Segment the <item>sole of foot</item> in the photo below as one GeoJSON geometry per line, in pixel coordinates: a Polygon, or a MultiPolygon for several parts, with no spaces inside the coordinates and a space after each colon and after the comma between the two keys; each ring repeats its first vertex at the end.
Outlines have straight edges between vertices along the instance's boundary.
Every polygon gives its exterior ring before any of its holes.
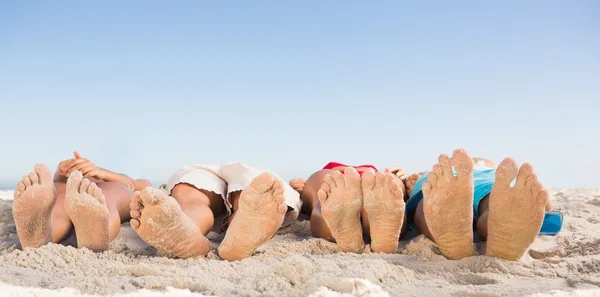
{"type": "Polygon", "coordinates": [[[404,194],[400,185],[401,181],[391,173],[387,172],[379,172],[375,173],[373,169],[369,169],[363,173],[362,180],[363,206],[367,214],[370,228],[371,248],[372,252],[393,253],[397,252],[399,242],[399,238],[404,219],[405,204],[403,199],[404,194]]]}
{"type": "Polygon", "coordinates": [[[14,193],[13,212],[17,233],[19,239],[23,248],[37,248],[46,244],[51,241],[51,220],[57,197],[56,190],[52,178],[52,173],[46,165],[42,164],[36,164],[33,172],[28,175],[23,177],[17,185],[14,193]]]}
{"type": "Polygon", "coordinates": [[[130,223],[132,227],[142,239],[148,244],[164,253],[178,257],[183,259],[188,258],[207,255],[212,248],[212,244],[202,233],[197,227],[193,220],[184,214],[180,206],[176,200],[161,190],[149,187],[141,191],[137,191],[133,193],[130,205],[131,211],[131,218],[130,223]]]}
{"type": "Polygon", "coordinates": [[[282,224],[288,208],[284,201],[284,187],[282,181],[275,178],[272,174],[267,172],[260,175],[253,179],[250,185],[243,190],[239,199],[239,205],[234,217],[229,226],[223,240],[218,249],[219,255],[222,259],[232,261],[244,259],[252,255],[256,249],[273,237],[282,224]]]}
{"type": "Polygon", "coordinates": [[[426,223],[432,235],[442,254],[450,259],[457,260],[473,255],[473,204],[474,186],[472,173],[473,169],[473,160],[466,151],[462,149],[454,150],[452,160],[446,155],[439,156],[439,161],[428,174],[428,179],[423,185],[423,207],[426,223]],[[454,176],[453,167],[458,175],[454,176]]]}
{"type": "Polygon", "coordinates": [[[513,159],[508,158],[503,160],[496,170],[495,182],[489,197],[488,226],[488,233],[486,254],[508,260],[518,260],[537,237],[542,225],[546,206],[548,199],[548,193],[538,181],[531,165],[525,162],[519,169],[513,159]],[[511,184],[516,177],[515,185],[511,188],[511,184]]]}
{"type": "Polygon", "coordinates": [[[361,185],[361,178],[356,169],[347,166],[343,174],[338,171],[333,171],[324,177],[324,181],[318,193],[318,197],[321,208],[322,215],[338,245],[343,252],[362,253],[364,249],[364,244],[360,213],[363,206],[363,195],[361,185]]]}
{"type": "Polygon", "coordinates": [[[109,213],[104,195],[99,187],[88,179],[83,177],[82,172],[75,171],[70,174],[66,184],[65,201],[65,209],[73,224],[77,240],[77,244],[79,248],[87,248],[93,251],[103,251],[108,249],[109,243],[108,222],[109,224],[109,213]]]}

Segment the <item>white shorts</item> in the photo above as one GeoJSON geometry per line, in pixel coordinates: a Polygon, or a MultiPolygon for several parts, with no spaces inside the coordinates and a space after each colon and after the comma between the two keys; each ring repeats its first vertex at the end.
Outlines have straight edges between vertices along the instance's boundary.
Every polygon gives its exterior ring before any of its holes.
{"type": "MultiPolygon", "coordinates": [[[[231,163],[227,164],[205,165],[195,165],[183,167],[170,177],[166,185],[162,187],[170,194],[172,190],[177,184],[184,183],[189,184],[198,189],[209,191],[220,195],[224,200],[227,210],[227,217],[231,214],[233,210],[230,194],[233,192],[241,191],[248,186],[255,177],[265,172],[271,172],[277,179],[282,179],[268,170],[259,169],[238,163],[231,163]]],[[[302,203],[299,193],[290,187],[287,182],[282,180],[284,187],[284,203],[289,207],[282,226],[287,226],[297,219],[302,203]]]]}

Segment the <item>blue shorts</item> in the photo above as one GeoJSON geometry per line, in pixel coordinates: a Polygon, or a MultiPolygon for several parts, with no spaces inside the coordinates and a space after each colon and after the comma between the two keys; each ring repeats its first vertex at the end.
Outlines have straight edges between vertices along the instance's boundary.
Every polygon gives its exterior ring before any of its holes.
{"type": "MultiPolygon", "coordinates": [[[[474,183],[474,198],[473,207],[474,219],[478,220],[478,211],[480,202],[491,192],[495,179],[495,169],[476,169],[473,171],[474,183]]],[[[423,199],[422,186],[427,179],[427,172],[417,180],[417,181],[414,185],[410,198],[406,201],[406,213],[409,225],[415,230],[414,219],[414,214],[419,202],[423,199]]],[[[545,212],[544,220],[539,235],[555,235],[559,233],[562,228],[563,214],[559,211],[545,212]]]]}

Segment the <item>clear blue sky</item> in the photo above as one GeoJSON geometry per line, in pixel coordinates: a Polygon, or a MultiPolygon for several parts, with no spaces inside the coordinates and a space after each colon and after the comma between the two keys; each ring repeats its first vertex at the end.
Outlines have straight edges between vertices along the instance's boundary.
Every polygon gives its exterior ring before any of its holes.
{"type": "Polygon", "coordinates": [[[75,150],[104,167],[159,183],[184,164],[238,161],[277,171],[283,178],[305,177],[328,162],[372,163],[378,166],[402,165],[410,172],[430,169],[439,154],[463,146],[473,154],[498,161],[505,156],[532,163],[547,186],[600,186],[600,21],[600,1],[321,1],[99,1],[12,1],[0,3],[0,182],[11,183],[30,171],[36,162],[44,162],[53,168],[75,150]]]}

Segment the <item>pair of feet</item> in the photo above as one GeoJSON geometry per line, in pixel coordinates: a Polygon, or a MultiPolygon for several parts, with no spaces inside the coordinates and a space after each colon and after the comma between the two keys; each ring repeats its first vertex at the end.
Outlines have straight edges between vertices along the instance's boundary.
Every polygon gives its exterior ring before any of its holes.
{"type": "MultiPolygon", "coordinates": [[[[207,255],[212,249],[212,244],[197,227],[194,221],[185,214],[176,200],[162,191],[154,188],[147,188],[143,191],[135,192],[131,200],[131,226],[145,242],[165,253],[182,258],[187,258],[207,255]]],[[[218,249],[219,256],[226,260],[240,260],[250,256],[259,247],[270,239],[280,227],[287,211],[287,206],[284,202],[284,184],[270,173],[264,173],[256,177],[242,192],[239,201],[239,206],[218,249]]]]}
{"type": "MultiPolygon", "coordinates": [[[[23,248],[36,248],[44,245],[52,240],[52,215],[57,199],[57,193],[51,172],[45,164],[36,164],[33,172],[21,179],[14,193],[13,214],[19,239],[23,248]]],[[[83,177],[80,172],[74,171],[67,180],[64,205],[67,213],[73,224],[76,234],[78,247],[84,247],[97,251],[107,250],[109,243],[109,213],[104,195],[99,187],[88,179],[83,177]]]]}
{"type": "Polygon", "coordinates": [[[318,197],[321,207],[321,213],[337,243],[343,251],[348,252],[360,253],[364,250],[363,229],[361,223],[361,211],[364,207],[369,223],[369,230],[371,241],[371,248],[373,252],[393,253],[397,252],[399,237],[404,219],[405,204],[403,198],[404,194],[400,185],[401,181],[390,172],[376,172],[372,169],[365,171],[361,177],[353,167],[347,167],[344,172],[333,171],[325,176],[324,181],[318,193],[318,197]]]}
{"type": "MultiPolygon", "coordinates": [[[[538,181],[531,165],[526,163],[519,168],[513,159],[505,158],[496,169],[495,181],[489,197],[489,204],[487,228],[488,232],[486,254],[509,260],[518,260],[533,242],[540,231],[549,194],[538,181]],[[515,185],[510,185],[516,179],[515,185]]],[[[423,185],[423,208],[426,222],[430,232],[443,255],[451,259],[459,259],[473,255],[473,201],[474,197],[473,160],[465,150],[460,149],[453,152],[452,159],[445,155],[439,156],[439,161],[428,174],[428,180],[423,185]]]]}

